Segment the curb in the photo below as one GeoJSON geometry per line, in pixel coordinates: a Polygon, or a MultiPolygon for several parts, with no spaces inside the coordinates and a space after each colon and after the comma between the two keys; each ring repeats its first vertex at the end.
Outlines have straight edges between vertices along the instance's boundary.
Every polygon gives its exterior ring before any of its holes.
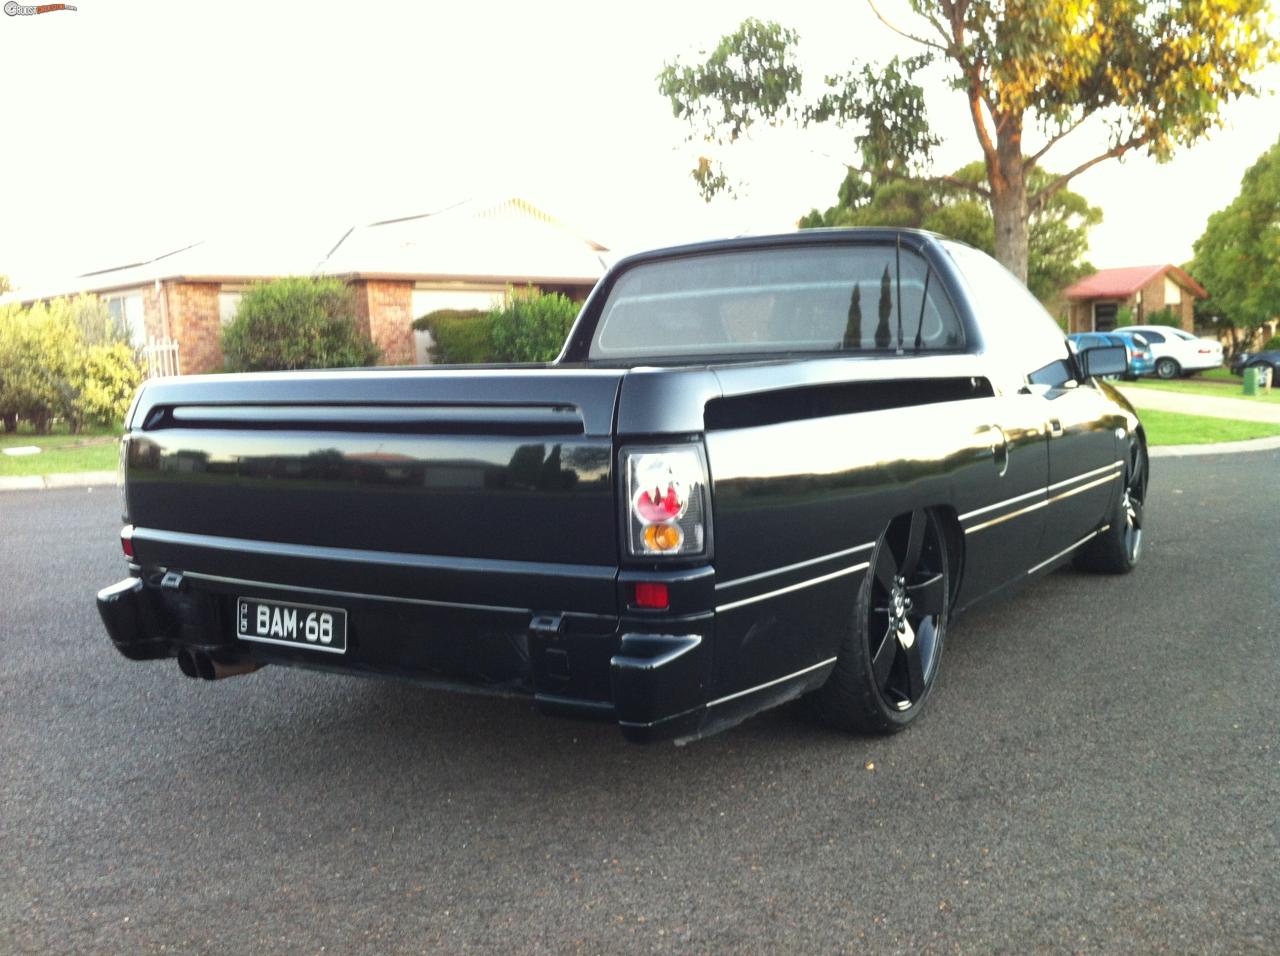
{"type": "Polygon", "coordinates": [[[1274,450],[1280,449],[1280,436],[1276,436],[1233,442],[1222,443],[1157,446],[1149,449],[1149,456],[1153,458],[1164,457],[1202,456],[1220,454],[1230,454],[1274,450]]]}
{"type": "Polygon", "coordinates": [[[116,471],[94,471],[86,472],[60,473],[41,476],[0,477],[0,491],[24,491],[97,486],[115,486],[117,479],[116,471]]]}

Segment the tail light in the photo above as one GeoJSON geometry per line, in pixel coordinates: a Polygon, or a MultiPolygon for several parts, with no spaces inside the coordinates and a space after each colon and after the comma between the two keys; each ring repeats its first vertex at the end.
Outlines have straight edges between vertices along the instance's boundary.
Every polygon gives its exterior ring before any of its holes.
{"type": "Polygon", "coordinates": [[[121,545],[124,556],[129,560],[133,560],[135,556],[132,538],[134,529],[132,525],[126,525],[121,529],[120,536],[121,545]]]}
{"type": "Polygon", "coordinates": [[[700,446],[685,445],[672,447],[623,449],[622,456],[626,493],[627,552],[630,556],[641,558],[693,557],[707,552],[708,528],[707,470],[700,446]]]}

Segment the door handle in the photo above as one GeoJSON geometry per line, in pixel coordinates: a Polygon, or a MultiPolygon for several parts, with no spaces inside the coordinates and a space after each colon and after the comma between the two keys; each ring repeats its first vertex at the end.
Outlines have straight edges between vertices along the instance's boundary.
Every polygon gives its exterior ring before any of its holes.
{"type": "Polygon", "coordinates": [[[1059,419],[1049,419],[1046,425],[1048,433],[1051,438],[1061,437],[1064,433],[1064,429],[1059,419]]]}

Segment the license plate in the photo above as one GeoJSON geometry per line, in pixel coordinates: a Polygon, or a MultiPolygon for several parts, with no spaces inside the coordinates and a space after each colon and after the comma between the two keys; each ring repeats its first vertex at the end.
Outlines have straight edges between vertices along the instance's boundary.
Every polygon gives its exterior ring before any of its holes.
{"type": "Polygon", "coordinates": [[[236,621],[238,638],[245,640],[301,647],[334,653],[346,653],[346,611],[342,609],[242,597],[238,599],[236,621]]]}

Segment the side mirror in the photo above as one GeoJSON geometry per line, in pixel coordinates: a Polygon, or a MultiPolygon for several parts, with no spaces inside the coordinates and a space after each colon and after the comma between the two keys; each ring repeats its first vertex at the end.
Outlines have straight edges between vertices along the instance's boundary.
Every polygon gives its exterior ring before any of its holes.
{"type": "Polygon", "coordinates": [[[1113,375],[1123,375],[1128,369],[1127,349],[1123,346],[1101,346],[1082,350],[1076,357],[1083,378],[1098,377],[1113,375]]]}

